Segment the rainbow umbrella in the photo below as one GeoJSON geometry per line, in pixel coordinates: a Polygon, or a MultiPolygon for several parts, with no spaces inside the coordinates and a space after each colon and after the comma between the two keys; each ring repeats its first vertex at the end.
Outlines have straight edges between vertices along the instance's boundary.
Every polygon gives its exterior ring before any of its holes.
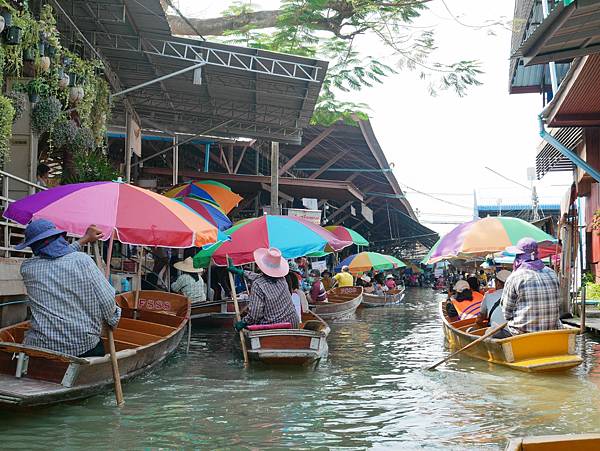
{"type": "Polygon", "coordinates": [[[183,204],[190,208],[201,216],[207,221],[222,231],[228,229],[233,225],[231,221],[221,209],[212,204],[194,196],[187,196],[189,197],[173,198],[178,202],[183,204]]]}
{"type": "Polygon", "coordinates": [[[351,273],[356,274],[374,270],[388,270],[402,268],[406,266],[403,262],[393,256],[372,252],[360,252],[360,253],[352,255],[343,260],[336,268],[338,270],[344,266],[348,266],[351,273]]]}
{"type": "Polygon", "coordinates": [[[224,233],[230,237],[230,241],[225,242],[206,247],[194,257],[194,267],[207,267],[212,259],[215,264],[222,266],[227,265],[226,256],[231,257],[235,266],[254,262],[253,252],[258,248],[274,247],[279,249],[284,257],[288,259],[304,256],[313,252],[326,250],[330,251],[338,251],[352,244],[350,241],[344,241],[340,240],[322,227],[306,220],[288,216],[267,215],[257,218],[252,218],[240,221],[224,233]]]}
{"type": "Polygon", "coordinates": [[[337,225],[330,226],[326,226],[325,228],[332,233],[337,237],[342,240],[347,241],[352,241],[355,245],[362,246],[368,246],[369,242],[359,233],[349,228],[343,226],[337,225]]]}
{"type": "Polygon", "coordinates": [[[25,225],[32,220],[42,218],[52,221],[58,228],[76,235],[83,235],[90,224],[94,224],[103,232],[105,240],[111,239],[114,231],[117,240],[127,244],[183,248],[195,246],[199,247],[216,242],[221,238],[218,229],[195,213],[185,205],[148,190],[120,182],[101,181],[66,185],[61,186],[29,196],[11,204],[4,214],[5,217],[25,225]]]}
{"type": "Polygon", "coordinates": [[[514,245],[521,239],[527,237],[535,239],[538,243],[541,257],[555,254],[557,250],[556,239],[535,226],[521,219],[512,217],[488,217],[467,222],[458,226],[438,241],[431,250],[427,258],[426,264],[435,263],[445,259],[462,258],[483,257],[488,254],[503,251],[506,247],[514,245]]]}
{"type": "Polygon", "coordinates": [[[211,181],[193,181],[178,185],[163,194],[168,197],[187,197],[191,195],[205,200],[221,208],[224,213],[228,214],[232,209],[236,207],[243,198],[237,194],[231,191],[229,187],[219,182],[211,181]]]}

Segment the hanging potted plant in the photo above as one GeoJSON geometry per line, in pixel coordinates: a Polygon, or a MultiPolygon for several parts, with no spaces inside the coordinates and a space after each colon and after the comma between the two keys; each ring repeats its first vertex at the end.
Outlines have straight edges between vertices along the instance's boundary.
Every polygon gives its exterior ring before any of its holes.
{"type": "Polygon", "coordinates": [[[14,122],[21,118],[26,108],[27,96],[21,92],[17,91],[18,90],[14,90],[6,94],[6,97],[10,100],[15,111],[13,121],[14,122]]]}
{"type": "Polygon", "coordinates": [[[0,14],[3,18],[5,27],[10,27],[12,24],[12,14],[11,10],[5,7],[1,9],[0,14]]]}
{"type": "Polygon", "coordinates": [[[23,50],[23,60],[27,62],[31,62],[35,61],[36,55],[35,49],[33,48],[27,48],[23,50]]]}
{"type": "Polygon", "coordinates": [[[70,88],[69,94],[69,98],[70,104],[75,105],[78,103],[83,99],[84,95],[84,91],[83,87],[79,86],[74,86],[70,88]]]}
{"type": "Polygon", "coordinates": [[[11,25],[6,29],[5,40],[7,45],[17,45],[21,44],[22,38],[22,28],[15,25],[11,25]]]}
{"type": "Polygon", "coordinates": [[[39,67],[42,72],[46,73],[48,72],[50,68],[51,62],[50,58],[47,56],[42,56],[40,59],[39,63],[39,67]]]}
{"type": "Polygon", "coordinates": [[[36,103],[31,113],[31,127],[36,133],[41,134],[50,130],[60,117],[62,109],[62,105],[56,97],[47,97],[36,103]]]}
{"type": "Polygon", "coordinates": [[[27,94],[28,92],[30,102],[34,103],[38,102],[41,95],[45,95],[49,92],[49,87],[43,79],[39,78],[34,78],[27,83],[26,88],[27,94]]]}

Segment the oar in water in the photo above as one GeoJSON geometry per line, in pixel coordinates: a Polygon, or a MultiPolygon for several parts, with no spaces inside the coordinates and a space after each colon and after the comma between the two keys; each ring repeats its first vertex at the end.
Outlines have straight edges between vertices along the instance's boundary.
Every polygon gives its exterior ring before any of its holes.
{"type": "MultiPolygon", "coordinates": [[[[116,350],[112,328],[106,323],[107,336],[109,345],[109,351],[111,360],[114,386],[115,390],[116,403],[119,408],[124,404],[124,400],[120,377],[120,374],[118,364],[118,360],[116,356],[116,350]]],[[[112,255],[112,247],[114,239],[114,235],[112,235],[109,242],[109,249],[107,257],[107,262],[105,271],[105,275],[108,279],[110,271],[110,263],[112,255]]],[[[101,268],[101,262],[98,242],[94,242],[94,250],[98,267],[101,268]]]]}
{"type": "MultiPolygon", "coordinates": [[[[232,298],[234,302],[235,311],[236,317],[236,321],[240,322],[241,318],[240,312],[235,285],[233,275],[231,272],[228,272],[229,280],[231,291],[232,298]]],[[[239,334],[244,360],[244,367],[248,367],[249,363],[248,354],[245,341],[243,330],[239,330],[239,334]]],[[[229,264],[230,261],[228,256],[226,256],[226,260],[229,264]]]]}
{"type": "Polygon", "coordinates": [[[436,367],[452,358],[457,355],[470,348],[476,344],[492,336],[499,331],[506,327],[507,323],[508,322],[504,322],[504,323],[490,330],[485,334],[479,338],[460,349],[454,352],[442,360],[431,366],[426,369],[428,370],[434,370],[436,367]]]}

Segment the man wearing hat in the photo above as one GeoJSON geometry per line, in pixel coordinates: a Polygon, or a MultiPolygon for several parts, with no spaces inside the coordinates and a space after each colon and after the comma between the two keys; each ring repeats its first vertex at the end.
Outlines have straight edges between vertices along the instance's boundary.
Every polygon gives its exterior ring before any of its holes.
{"type": "Polygon", "coordinates": [[[266,324],[289,323],[296,329],[299,324],[299,319],[292,301],[290,291],[285,278],[289,271],[289,264],[282,256],[280,251],[275,248],[260,248],[255,250],[253,254],[256,265],[263,273],[259,275],[236,267],[231,264],[226,268],[232,273],[243,276],[252,281],[248,307],[248,313],[243,320],[236,322],[234,326],[238,331],[252,324],[266,324]]]}
{"type": "Polygon", "coordinates": [[[193,303],[199,303],[206,302],[206,288],[203,280],[200,276],[203,271],[203,268],[194,268],[192,257],[189,257],[184,260],[173,264],[174,268],[182,272],[182,273],[171,286],[171,290],[174,292],[178,292],[184,295],[193,303]]]}
{"type": "MultiPolygon", "coordinates": [[[[484,321],[488,321],[488,325],[491,327],[496,327],[504,323],[505,321],[501,305],[501,299],[505,282],[512,272],[505,270],[501,270],[495,274],[495,291],[488,291],[483,298],[480,309],[479,315],[477,319],[477,324],[480,328],[484,326],[484,321]]],[[[509,332],[505,330],[502,330],[495,335],[495,338],[503,338],[509,336],[509,332]]]]}
{"type": "Polygon", "coordinates": [[[559,319],[560,296],[558,279],[555,273],[538,258],[538,244],[533,238],[523,238],[514,246],[508,247],[505,251],[516,255],[511,276],[506,281],[501,300],[504,316],[508,322],[509,332],[514,335],[532,332],[560,329],[562,326],[559,319]]]}
{"type": "Polygon", "coordinates": [[[26,334],[23,344],[30,346],[34,346],[80,357],[103,356],[105,352],[101,338],[101,334],[104,323],[114,328],[120,320],[121,309],[115,304],[115,291],[90,256],[79,251],[83,245],[94,242],[102,237],[102,233],[93,225],[89,227],[84,236],[77,242],[70,245],[65,239],[66,232],[57,229],[52,222],[42,219],[31,221],[25,230],[25,241],[15,248],[20,250],[30,247],[35,257],[25,260],[21,266],[21,273],[28,295],[31,314],[31,327],[26,334]]]}

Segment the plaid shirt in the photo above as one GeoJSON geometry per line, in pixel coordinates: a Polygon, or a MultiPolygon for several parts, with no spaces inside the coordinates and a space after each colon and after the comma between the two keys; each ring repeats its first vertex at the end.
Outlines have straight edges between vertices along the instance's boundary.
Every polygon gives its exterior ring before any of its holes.
{"type": "Polygon", "coordinates": [[[206,302],[206,290],[204,282],[200,276],[198,281],[194,277],[187,273],[182,273],[178,278],[171,286],[171,290],[175,292],[181,292],[185,296],[193,303],[201,303],[206,302]]]}
{"type": "Polygon", "coordinates": [[[292,301],[288,285],[284,277],[274,279],[248,271],[244,271],[244,276],[252,282],[249,299],[248,315],[244,317],[244,321],[248,324],[270,324],[288,322],[295,328],[299,326],[299,319],[292,301]]]}
{"type": "Polygon", "coordinates": [[[520,268],[511,274],[507,280],[502,295],[502,305],[504,316],[508,322],[508,329],[514,334],[560,329],[562,327],[559,318],[559,305],[560,301],[559,284],[556,274],[550,269],[546,267],[539,271],[520,268]]]}
{"type": "MultiPolygon", "coordinates": [[[[43,348],[75,356],[83,354],[96,346],[100,340],[103,323],[107,322],[112,327],[116,326],[120,318],[121,310],[115,303],[115,291],[90,257],[82,252],[74,252],[56,259],[46,259],[38,257],[27,259],[22,263],[21,272],[29,299],[29,306],[32,314],[31,327],[25,336],[24,344],[43,348]]],[[[76,251],[80,250],[79,244],[75,243],[71,245],[76,251]]]]}

